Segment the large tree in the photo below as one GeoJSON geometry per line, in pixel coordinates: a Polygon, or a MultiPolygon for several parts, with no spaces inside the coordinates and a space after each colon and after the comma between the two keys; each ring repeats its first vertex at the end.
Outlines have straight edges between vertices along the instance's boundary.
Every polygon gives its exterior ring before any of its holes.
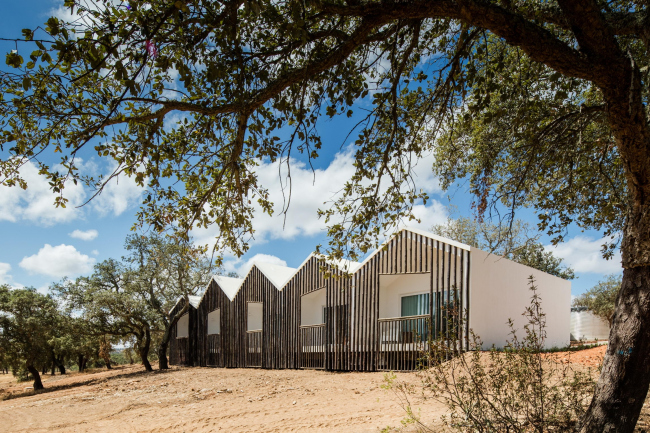
{"type": "Polygon", "coordinates": [[[166,353],[172,329],[187,310],[187,306],[172,317],[168,315],[177,299],[194,295],[209,282],[211,266],[204,249],[195,247],[189,242],[171,239],[153,234],[148,236],[134,235],[128,236],[124,246],[128,254],[120,260],[109,259],[96,265],[94,273],[88,277],[80,277],[73,281],[66,280],[54,286],[54,290],[71,309],[82,315],[86,322],[85,329],[96,338],[103,338],[106,334],[118,337],[135,339],[135,347],[146,369],[152,371],[149,355],[153,343],[158,355],[160,369],[168,369],[166,353]]]}
{"type": "Polygon", "coordinates": [[[148,188],[139,217],[159,230],[171,224],[182,233],[197,226],[218,225],[217,249],[228,247],[237,254],[245,252],[255,206],[271,212],[268,195],[254,173],[260,159],[278,160],[301,151],[308,159],[317,157],[322,145],[317,127],[321,116],[357,115],[356,172],[333,206],[322,211],[330,225],[331,255],[340,256],[348,245],[365,251],[374,245],[377,234],[397,223],[424,194],[415,187],[411,165],[426,152],[436,151],[435,169],[447,187],[460,177],[468,180],[479,216],[507,208],[506,220],[522,205],[539,209],[540,228],[561,239],[570,224],[619,236],[624,271],[607,352],[597,390],[582,427],[584,432],[632,432],[650,385],[650,171],[650,130],[647,117],[649,18],[645,1],[434,0],[368,1],[161,0],[156,2],[107,0],[93,2],[65,0],[79,17],[68,24],[51,17],[42,31],[24,30],[24,42],[6,57],[11,69],[2,74],[0,109],[3,145],[8,150],[0,166],[5,184],[26,187],[18,169],[28,160],[38,161],[57,193],[71,180],[84,180],[100,188],[108,179],[84,178],[74,157],[91,150],[116,162],[115,174],[126,173],[148,188]],[[354,104],[360,98],[371,100],[359,110],[354,104]],[[63,164],[53,165],[51,158],[60,152],[63,164]]]}
{"type": "Polygon", "coordinates": [[[25,370],[32,375],[34,382],[33,386],[36,391],[44,388],[40,377],[39,368],[50,364],[52,351],[51,340],[58,333],[56,329],[61,320],[61,316],[56,303],[50,296],[43,295],[32,288],[13,289],[7,285],[0,285],[0,349],[5,355],[5,362],[10,365],[15,375],[25,370]]]}
{"type": "Polygon", "coordinates": [[[173,329],[182,315],[186,313],[190,306],[189,297],[204,289],[210,280],[212,268],[203,248],[193,246],[191,242],[181,241],[152,234],[148,236],[128,236],[125,247],[129,253],[124,259],[128,264],[134,283],[131,290],[144,302],[155,321],[155,330],[161,334],[160,341],[157,351],[160,369],[168,369],[167,352],[173,329]],[[179,299],[184,298],[184,305],[175,315],[170,317],[169,313],[179,299]]]}

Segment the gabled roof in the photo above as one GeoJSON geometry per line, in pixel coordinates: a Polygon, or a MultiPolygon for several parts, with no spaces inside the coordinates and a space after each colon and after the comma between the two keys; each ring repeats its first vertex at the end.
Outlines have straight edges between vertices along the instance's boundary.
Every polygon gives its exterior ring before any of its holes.
{"type": "Polygon", "coordinates": [[[426,231],[417,228],[411,227],[404,227],[399,230],[395,232],[380,246],[361,263],[357,268],[357,270],[359,269],[372,259],[376,255],[382,251],[383,247],[390,243],[394,237],[403,231],[407,231],[416,234],[421,235],[427,238],[438,241],[451,246],[454,246],[467,251],[471,251],[471,247],[468,245],[442,237],[426,231]]]}
{"type": "Polygon", "coordinates": [[[194,296],[190,295],[192,296],[188,296],[189,302],[194,308],[198,308],[198,306],[202,298],[202,296],[194,296]]]}
{"type": "Polygon", "coordinates": [[[240,289],[245,279],[228,277],[219,275],[212,276],[212,278],[231,301],[233,300],[240,289]]]}
{"type": "Polygon", "coordinates": [[[254,263],[253,267],[257,267],[276,288],[277,290],[281,291],[284,287],[295,274],[298,269],[262,262],[260,263],[254,263]]]}

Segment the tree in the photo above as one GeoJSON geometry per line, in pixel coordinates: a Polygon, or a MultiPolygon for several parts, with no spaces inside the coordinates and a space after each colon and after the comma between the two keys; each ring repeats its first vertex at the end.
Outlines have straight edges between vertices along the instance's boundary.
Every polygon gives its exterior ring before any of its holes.
{"type": "Polygon", "coordinates": [[[553,275],[569,280],[575,278],[573,270],[562,266],[562,259],[554,256],[551,252],[545,251],[544,246],[538,242],[539,236],[530,237],[530,228],[524,221],[516,220],[512,226],[502,226],[487,222],[480,222],[470,218],[460,217],[456,219],[450,218],[444,223],[435,225],[430,229],[433,233],[495,254],[553,275]]]}
{"type": "Polygon", "coordinates": [[[209,259],[205,256],[205,249],[194,247],[191,242],[175,240],[153,235],[147,237],[137,236],[128,236],[126,243],[126,248],[131,254],[125,259],[132,267],[130,272],[137,284],[133,285],[133,289],[143,300],[156,318],[156,330],[162,333],[159,346],[157,351],[160,369],[168,369],[167,351],[172,332],[178,321],[187,311],[189,307],[189,296],[194,295],[209,283],[211,267],[209,259]],[[169,312],[180,297],[184,299],[184,307],[171,318],[169,312]]]}
{"type": "Polygon", "coordinates": [[[13,289],[7,285],[0,285],[0,346],[7,357],[7,361],[15,374],[24,367],[32,376],[34,381],[34,390],[44,389],[39,372],[39,367],[46,365],[50,362],[51,349],[49,342],[59,317],[56,303],[51,297],[38,293],[35,288],[13,289]]]}
{"type": "Polygon", "coordinates": [[[149,236],[132,235],[127,237],[125,245],[128,254],[119,261],[110,259],[96,265],[94,273],[89,277],[81,277],[74,281],[67,281],[55,286],[56,293],[73,309],[80,311],[87,322],[87,326],[96,337],[107,335],[135,338],[135,348],[147,371],[153,370],[148,358],[153,343],[160,342],[157,351],[160,369],[168,368],[166,355],[171,331],[187,308],[181,310],[173,317],[169,318],[169,312],[180,297],[184,297],[186,301],[209,281],[211,267],[204,248],[193,247],[190,241],[178,241],[153,234],[149,236]]]}
{"type": "Polygon", "coordinates": [[[133,289],[136,284],[133,275],[126,270],[123,264],[113,259],[109,259],[95,265],[93,274],[89,277],[80,277],[74,281],[65,280],[61,283],[53,286],[54,292],[68,304],[70,308],[81,313],[88,326],[97,337],[107,334],[123,337],[133,336],[136,341],[136,349],[146,370],[153,371],[148,359],[151,342],[151,334],[155,318],[148,309],[143,299],[137,296],[133,289]]]}
{"type": "Polygon", "coordinates": [[[607,276],[593,287],[573,300],[573,306],[578,307],[584,307],[603,320],[608,322],[611,328],[615,312],[617,296],[621,288],[622,278],[620,274],[613,274],[607,276]]]}
{"type": "MultiPolygon", "coordinates": [[[[85,177],[74,158],[88,147],[117,163],[114,174],[129,174],[148,189],[138,218],[160,230],[172,225],[182,234],[194,227],[219,226],[216,248],[241,254],[247,249],[255,206],[271,213],[269,197],[254,172],[260,159],[283,160],[301,151],[306,159],[317,158],[322,145],[317,127],[321,117],[358,114],[355,173],[332,205],[321,213],[329,225],[330,255],[339,259],[351,245],[351,257],[376,245],[377,236],[411,215],[412,205],[428,198],[417,187],[410,171],[418,157],[433,150],[437,157],[434,169],[446,188],[462,177],[470,184],[479,218],[506,209],[506,221],[522,206],[535,207],[540,218],[539,227],[561,241],[570,224],[620,237],[623,276],[604,367],[583,427],[584,432],[633,431],[650,384],[650,304],[644,301],[650,296],[650,129],[646,112],[649,32],[647,3],[633,0],[544,2],[531,0],[494,2],[478,0],[344,1],[281,2],[212,0],[87,2],[66,0],[65,4],[83,17],[68,23],[50,17],[43,31],[23,30],[23,45],[6,55],[10,70],[1,73],[0,125],[6,153],[0,167],[5,185],[26,186],[18,168],[28,160],[37,161],[58,194],[69,181],[85,181],[100,188],[109,180],[85,177]],[[371,103],[359,110],[354,101],[368,96],[371,103]],[[60,151],[61,165],[48,161],[60,151]],[[174,86],[166,85],[178,73],[174,86]]],[[[611,254],[618,244],[615,239],[604,252],[611,254]]],[[[57,204],[65,206],[65,197],[58,195],[57,204]]]]}

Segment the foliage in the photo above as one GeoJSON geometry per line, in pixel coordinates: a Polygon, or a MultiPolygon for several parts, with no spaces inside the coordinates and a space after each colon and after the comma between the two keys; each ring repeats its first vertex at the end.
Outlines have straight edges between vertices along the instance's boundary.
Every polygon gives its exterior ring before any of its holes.
{"type": "Polygon", "coordinates": [[[395,391],[408,409],[410,421],[419,425],[422,430],[433,431],[414,414],[410,407],[410,396],[421,392],[424,398],[431,398],[446,404],[450,412],[442,418],[445,425],[455,431],[466,432],[559,432],[578,431],[582,417],[586,411],[595,387],[595,381],[591,371],[584,372],[573,369],[569,363],[563,362],[553,354],[545,353],[546,321],[534,281],[531,276],[530,287],[532,294],[530,304],[523,315],[527,319],[523,338],[519,338],[511,319],[509,325],[511,330],[510,337],[503,351],[492,348],[488,353],[481,350],[482,343],[479,337],[473,334],[473,350],[465,354],[450,356],[450,350],[444,341],[434,341],[424,361],[430,367],[419,372],[421,388],[396,382],[395,377],[387,376],[387,387],[395,391]]]}
{"type": "MultiPolygon", "coordinates": [[[[486,210],[488,191],[512,209],[530,204],[542,209],[540,225],[558,235],[571,221],[612,232],[621,228],[626,193],[622,170],[605,113],[599,77],[572,48],[577,40],[559,10],[524,1],[506,7],[471,2],[463,17],[434,2],[425,7],[376,4],[362,10],[351,4],[252,1],[239,3],[192,0],[180,2],[85,2],[66,0],[66,6],[81,18],[68,22],[52,17],[43,28],[23,30],[23,48],[6,56],[11,70],[0,75],[3,140],[11,151],[0,167],[6,185],[26,186],[17,169],[27,160],[38,160],[56,192],[64,190],[66,180],[84,181],[101,189],[109,179],[86,177],[74,159],[85,146],[117,163],[113,176],[124,172],[148,189],[139,218],[159,230],[173,223],[183,233],[195,226],[219,225],[217,247],[242,254],[253,231],[251,221],[254,211],[273,212],[265,189],[254,172],[260,160],[286,161],[293,150],[310,160],[318,157],[323,144],[318,129],[322,117],[357,114],[356,172],[333,207],[321,213],[329,221],[333,255],[340,255],[348,244],[367,252],[379,231],[394,227],[419,199],[427,200],[410,173],[417,158],[433,150],[439,155],[435,167],[446,187],[459,178],[470,177],[480,213],[486,210]],[[513,48],[513,30],[502,20],[485,21],[485,17],[511,13],[528,26],[513,48]],[[46,150],[62,153],[62,170],[36,156],[46,150]],[[359,111],[355,104],[366,97],[371,109],[359,111]],[[549,48],[562,51],[551,57],[545,54],[549,48]],[[545,29],[546,40],[535,28],[545,29]],[[179,181],[183,188],[169,187],[179,181]]],[[[642,65],[646,62],[643,46],[633,35],[636,22],[632,19],[618,42],[642,65]]],[[[632,14],[646,6],[617,2],[617,13],[632,14]]]]}
{"type": "Polygon", "coordinates": [[[57,326],[60,321],[60,315],[56,303],[51,297],[38,293],[35,288],[13,289],[7,285],[0,285],[0,346],[6,357],[6,362],[10,365],[13,372],[18,375],[27,371],[33,376],[35,389],[43,388],[38,369],[51,361],[51,351],[50,340],[56,333],[57,326]]]}
{"type": "Polygon", "coordinates": [[[72,309],[81,312],[91,334],[98,338],[103,335],[112,335],[127,339],[134,338],[136,350],[146,368],[150,369],[151,347],[162,346],[163,334],[168,334],[173,322],[169,317],[169,312],[178,299],[193,294],[208,283],[210,267],[203,248],[194,248],[189,242],[181,242],[156,235],[145,236],[132,235],[127,238],[125,245],[128,255],[119,260],[109,259],[96,265],[94,272],[90,277],[81,277],[74,281],[68,281],[55,285],[54,290],[72,309]]]}
{"type": "Polygon", "coordinates": [[[520,220],[515,220],[512,225],[495,224],[491,222],[477,220],[465,217],[460,217],[456,219],[448,218],[445,223],[435,225],[430,229],[433,233],[498,255],[553,275],[569,280],[575,278],[574,271],[570,268],[562,266],[562,259],[554,256],[552,252],[545,251],[543,245],[538,242],[539,234],[532,236],[528,224],[520,220]]]}
{"type": "Polygon", "coordinates": [[[611,274],[600,281],[593,287],[574,299],[573,304],[574,307],[585,307],[595,315],[606,321],[611,327],[616,305],[616,300],[622,284],[622,275],[618,274],[611,274]]]}

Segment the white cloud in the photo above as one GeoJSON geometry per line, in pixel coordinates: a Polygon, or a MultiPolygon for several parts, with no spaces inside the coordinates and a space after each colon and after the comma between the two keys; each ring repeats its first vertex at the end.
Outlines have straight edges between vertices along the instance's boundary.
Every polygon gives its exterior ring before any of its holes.
{"type": "Polygon", "coordinates": [[[249,270],[250,270],[254,263],[268,263],[283,266],[287,266],[286,261],[275,256],[264,254],[257,254],[244,262],[242,259],[236,259],[225,261],[223,267],[226,272],[236,272],[241,278],[245,277],[249,270]]]}
{"type": "Polygon", "coordinates": [[[74,246],[62,244],[54,247],[46,243],[37,254],[28,257],[24,257],[18,265],[28,271],[57,278],[70,277],[91,272],[94,264],[96,260],[76,250],[74,246]]]}
{"type": "Polygon", "coordinates": [[[96,256],[99,255],[99,251],[95,249],[94,251],[93,249],[91,253],[96,256]]]}
{"type": "Polygon", "coordinates": [[[0,261],[0,284],[10,284],[10,283],[12,279],[11,275],[9,275],[9,270],[10,272],[11,268],[10,264],[6,263],[1,263],[0,261]]]}
{"type": "MultiPolygon", "coordinates": [[[[274,203],[274,214],[270,216],[257,209],[253,222],[256,243],[263,242],[274,239],[293,239],[298,236],[312,236],[325,233],[326,227],[324,220],[318,218],[317,211],[329,207],[331,202],[339,193],[347,180],[351,178],[355,171],[354,164],[354,148],[351,146],[336,154],[327,168],[313,170],[303,162],[291,160],[290,164],[291,182],[286,175],[286,160],[281,168],[277,163],[263,162],[255,169],[259,183],[268,189],[270,201],[274,203]],[[290,192],[290,201],[286,219],[282,212],[285,201],[289,199],[290,192]],[[279,177],[280,167],[283,177],[279,177]]],[[[427,155],[414,164],[412,171],[416,187],[430,193],[440,191],[439,184],[432,171],[433,155],[427,155]]],[[[446,214],[442,205],[434,200],[430,200],[428,207],[421,204],[414,206],[414,215],[422,220],[421,224],[412,221],[406,225],[420,226],[425,230],[435,223],[444,221],[446,214]]],[[[203,245],[213,245],[215,236],[219,233],[217,226],[206,229],[194,229],[193,234],[197,243],[203,245]]]]}
{"type": "Polygon", "coordinates": [[[418,228],[424,230],[429,231],[433,225],[441,224],[446,222],[448,215],[448,209],[438,201],[432,200],[428,206],[421,204],[413,206],[413,215],[420,220],[419,224],[416,220],[407,221],[409,220],[402,221],[400,227],[406,226],[418,228]]]}
{"type": "MultiPolygon", "coordinates": [[[[119,216],[130,207],[138,202],[144,189],[135,183],[134,179],[125,175],[120,175],[110,180],[101,193],[92,200],[93,209],[101,215],[105,215],[111,213],[115,216],[119,216]]],[[[114,162],[111,166],[111,174],[115,167],[114,162]]]]}
{"type": "Polygon", "coordinates": [[[80,239],[86,241],[90,241],[95,239],[98,235],[98,231],[93,229],[85,231],[82,231],[77,229],[70,233],[69,232],[69,236],[73,238],[80,239]]]}
{"type": "Polygon", "coordinates": [[[574,271],[579,272],[602,274],[608,274],[622,271],[620,252],[617,252],[611,260],[605,260],[602,256],[601,249],[602,245],[606,243],[606,238],[595,240],[593,238],[581,236],[576,236],[568,241],[555,246],[549,245],[545,246],[545,249],[564,259],[567,265],[574,269],[574,271]]]}
{"type": "Polygon", "coordinates": [[[32,162],[28,162],[20,168],[20,173],[28,185],[26,191],[18,187],[0,186],[0,220],[15,222],[27,220],[45,226],[49,226],[74,220],[82,216],[82,210],[76,207],[84,203],[86,195],[81,183],[66,182],[63,194],[68,201],[65,208],[54,206],[55,194],[51,191],[50,186],[46,178],[38,173],[38,169],[32,162]]]}

